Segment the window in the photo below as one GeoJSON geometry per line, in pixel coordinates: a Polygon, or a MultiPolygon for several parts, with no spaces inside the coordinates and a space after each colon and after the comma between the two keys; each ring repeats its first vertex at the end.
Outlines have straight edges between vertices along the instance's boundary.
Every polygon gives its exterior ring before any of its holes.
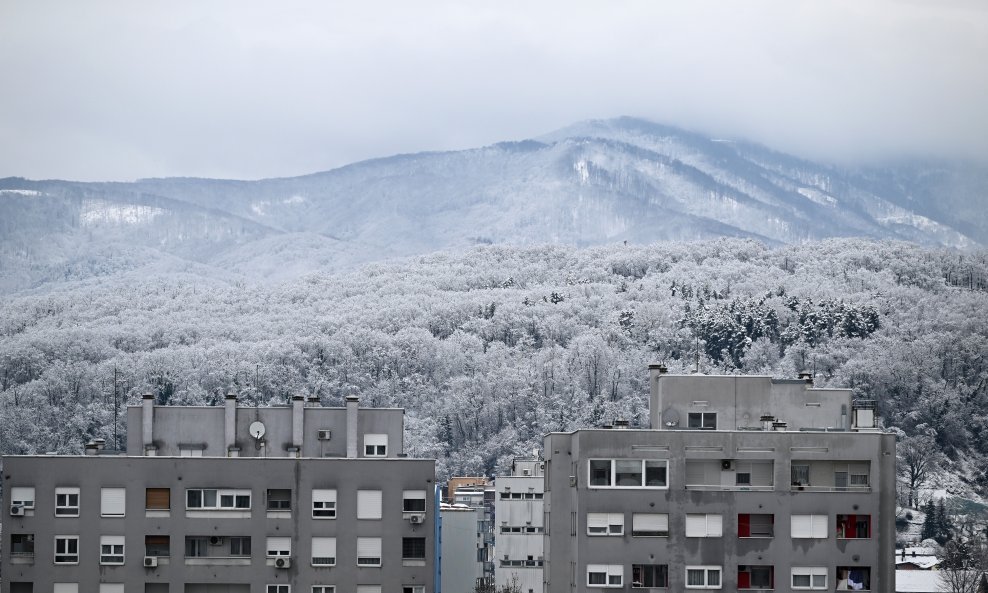
{"type": "Polygon", "coordinates": [[[774,537],[774,515],[770,514],[738,514],[738,538],[769,538],[774,537]]]}
{"type": "Polygon", "coordinates": [[[335,566],[337,553],[335,537],[312,537],[312,559],[311,564],[314,566],[335,566]]]}
{"type": "Polygon", "coordinates": [[[402,593],[425,593],[425,587],[420,585],[406,585],[402,587],[402,593]]]}
{"type": "Polygon", "coordinates": [[[267,489],[267,510],[277,511],[282,510],[291,510],[291,499],[292,491],[289,489],[267,489]]]}
{"type": "Polygon", "coordinates": [[[357,519],[382,519],[382,490],[358,490],[357,495],[357,519]]]}
{"type": "Polygon", "coordinates": [[[668,565],[648,565],[634,564],[632,567],[632,588],[663,588],[668,587],[668,565]]]}
{"type": "Polygon", "coordinates": [[[53,583],[53,593],[78,593],[79,589],[78,583],[53,583]]]}
{"type": "Polygon", "coordinates": [[[291,555],[291,537],[267,537],[266,554],[267,557],[287,557],[291,555]]]}
{"type": "Polygon", "coordinates": [[[101,488],[101,517],[121,517],[125,516],[126,499],[126,488],[101,488]]]}
{"type": "Polygon", "coordinates": [[[686,514],[686,537],[722,537],[722,517],[718,514],[686,514]]]}
{"type": "Polygon", "coordinates": [[[312,517],[319,519],[336,519],[336,507],[337,491],[333,489],[313,489],[312,517]]]}
{"type": "Polygon", "coordinates": [[[335,587],[331,585],[314,585],[311,589],[311,593],[335,593],[335,587]]]}
{"type": "Polygon", "coordinates": [[[408,513],[424,513],[426,510],[426,492],[423,490],[419,490],[411,491],[407,490],[403,492],[403,512],[408,513]]]}
{"type": "Polygon", "coordinates": [[[208,538],[199,536],[186,536],[185,541],[185,557],[204,557],[208,556],[208,538]]]}
{"type": "Polygon", "coordinates": [[[791,570],[791,581],[792,589],[797,590],[827,590],[827,575],[828,569],[824,567],[793,567],[791,570]]]}
{"type": "Polygon", "coordinates": [[[828,537],[828,515],[791,515],[791,538],[796,539],[808,538],[825,539],[828,537]]]}
{"type": "Polygon", "coordinates": [[[587,583],[588,587],[622,587],[623,583],[623,565],[600,565],[590,564],[587,568],[587,583]]]}
{"type": "Polygon", "coordinates": [[[425,559],[426,555],[426,542],[424,537],[402,537],[402,559],[425,559]]]}
{"type": "Polygon", "coordinates": [[[382,589],[381,585],[358,585],[356,589],[356,593],[382,593],[382,589]]]}
{"type": "Polygon", "coordinates": [[[668,514],[646,513],[633,513],[633,519],[632,536],[637,537],[667,537],[669,534],[668,519],[668,514]]]}
{"type": "Polygon", "coordinates": [[[688,422],[687,427],[690,429],[715,430],[717,429],[717,414],[714,412],[690,412],[688,415],[688,422]]]}
{"type": "Polygon", "coordinates": [[[357,537],[357,544],[358,566],[382,566],[381,558],[382,540],[378,537],[357,537]]]}
{"type": "Polygon", "coordinates": [[[837,569],[837,590],[871,590],[870,577],[870,568],[866,567],[839,567],[837,569]]]}
{"type": "Polygon", "coordinates": [[[793,464],[791,467],[791,482],[792,486],[801,487],[810,485],[809,474],[809,464],[793,464]]]}
{"type": "Polygon", "coordinates": [[[866,539],[871,537],[871,516],[866,514],[857,514],[847,515],[839,514],[837,517],[837,539],[857,539],[862,538],[866,539]]]}
{"type": "Polygon", "coordinates": [[[179,445],[180,457],[202,457],[204,450],[202,446],[187,446],[179,445]]]}
{"type": "Polygon", "coordinates": [[[774,589],[774,566],[752,566],[740,565],[738,568],[738,589],[774,589]]]}
{"type": "Polygon", "coordinates": [[[145,535],[145,556],[168,557],[170,556],[170,536],[166,535],[145,535]]]}
{"type": "Polygon", "coordinates": [[[65,487],[63,488],[56,488],[56,501],[55,516],[79,516],[80,498],[80,489],[76,487],[65,487]]]}
{"type": "Polygon", "coordinates": [[[146,499],[145,506],[146,510],[164,510],[166,511],[170,509],[170,488],[146,488],[146,499]]]}
{"type": "Polygon", "coordinates": [[[287,584],[270,584],[266,586],[266,593],[291,593],[291,586],[287,584]]]}
{"type": "Polygon", "coordinates": [[[230,557],[251,557],[251,537],[247,536],[234,536],[229,538],[230,546],[230,557]]]}
{"type": "Polygon", "coordinates": [[[721,589],[721,567],[717,566],[686,566],[686,588],[713,589],[721,589]]]}
{"type": "Polygon", "coordinates": [[[10,491],[11,504],[11,508],[19,507],[25,510],[33,510],[35,507],[35,487],[12,487],[10,491]]]}
{"type": "Polygon", "coordinates": [[[251,506],[251,490],[200,489],[187,489],[187,509],[192,510],[249,510],[251,506]]]}
{"type": "Polygon", "coordinates": [[[123,583],[99,583],[99,593],[125,593],[125,587],[123,583]]]}
{"type": "Polygon", "coordinates": [[[609,460],[589,460],[589,481],[590,487],[642,488],[667,488],[667,460],[607,459],[609,460]]]}
{"type": "Polygon", "coordinates": [[[76,535],[57,535],[55,538],[55,549],[54,564],[77,564],[79,561],[79,537],[76,535]]]}
{"type": "Polygon", "coordinates": [[[35,551],[34,548],[34,534],[11,534],[10,539],[11,543],[10,548],[10,552],[11,556],[22,556],[20,557],[34,556],[35,551]]]}
{"type": "Polygon", "coordinates": [[[370,457],[383,457],[387,456],[388,434],[366,434],[364,438],[365,456],[370,457]]]}
{"type": "Polygon", "coordinates": [[[587,531],[588,535],[623,535],[624,531],[624,515],[621,513],[587,513],[587,531]]]}
{"type": "Polygon", "coordinates": [[[100,564],[124,564],[124,546],[125,540],[124,536],[104,535],[100,537],[100,564]]]}

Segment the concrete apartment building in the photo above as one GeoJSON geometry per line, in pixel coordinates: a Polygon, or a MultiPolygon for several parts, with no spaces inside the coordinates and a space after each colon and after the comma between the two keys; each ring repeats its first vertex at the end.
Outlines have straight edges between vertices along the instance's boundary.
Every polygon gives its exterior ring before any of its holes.
{"type": "MultiPolygon", "coordinates": [[[[495,535],[494,527],[496,493],[493,485],[484,478],[456,477],[450,479],[448,490],[454,507],[465,507],[474,510],[476,525],[476,555],[472,568],[476,570],[477,577],[475,587],[485,588],[494,585],[495,573],[494,553],[495,535]]],[[[471,570],[471,566],[450,566],[448,570],[471,570]]]]}
{"type": "Polygon", "coordinates": [[[650,429],[629,429],[624,426],[550,434],[545,438],[546,592],[597,591],[601,589],[708,590],[894,590],[895,436],[876,428],[873,402],[852,401],[851,390],[814,388],[810,379],[778,381],[768,377],[669,375],[661,365],[650,366],[650,429]]]}
{"type": "Polygon", "coordinates": [[[438,510],[435,505],[435,461],[403,457],[403,410],[359,408],[357,398],[347,398],[345,409],[318,407],[296,396],[289,407],[243,408],[229,395],[223,407],[157,407],[148,395],[142,405],[129,408],[127,455],[90,445],[85,456],[9,456],[4,458],[2,532],[4,540],[1,593],[130,593],[350,593],[430,593],[436,588],[438,510]]]}
{"type": "Polygon", "coordinates": [[[441,520],[441,563],[440,574],[441,592],[446,593],[473,593],[477,590],[478,584],[483,583],[483,563],[478,560],[478,527],[477,510],[464,505],[454,505],[443,503],[440,508],[441,520]]]}
{"type": "Polygon", "coordinates": [[[510,476],[499,476],[495,482],[497,494],[495,506],[495,582],[498,588],[516,584],[521,593],[542,593],[544,586],[543,570],[544,560],[544,462],[538,459],[517,459],[513,461],[510,476]]]}

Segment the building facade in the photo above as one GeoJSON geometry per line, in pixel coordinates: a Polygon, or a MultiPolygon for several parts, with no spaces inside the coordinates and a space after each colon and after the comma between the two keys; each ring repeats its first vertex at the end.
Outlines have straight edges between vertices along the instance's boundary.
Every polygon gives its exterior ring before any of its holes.
{"type": "Polygon", "coordinates": [[[495,508],[495,582],[498,588],[516,585],[520,593],[542,593],[544,585],[543,573],[544,557],[544,462],[538,459],[515,459],[512,464],[511,475],[498,477],[495,482],[497,493],[495,508]]]}
{"type": "Polygon", "coordinates": [[[231,396],[222,408],[156,407],[150,398],[130,410],[127,455],[87,447],[87,456],[12,456],[4,458],[3,500],[10,502],[2,516],[4,543],[2,593],[144,591],[148,593],[296,593],[379,592],[427,593],[435,590],[438,512],[435,505],[435,462],[403,457],[402,410],[360,409],[355,398],[348,399],[346,408],[314,408],[296,397],[292,406],[276,408],[239,408],[231,396]]]}
{"type": "Polygon", "coordinates": [[[545,438],[546,484],[546,591],[596,591],[602,589],[738,590],[742,589],[894,591],[895,435],[876,428],[873,402],[853,402],[850,390],[814,388],[809,380],[779,381],[767,377],[668,375],[662,366],[651,366],[650,429],[609,428],[550,434],[545,438]]]}

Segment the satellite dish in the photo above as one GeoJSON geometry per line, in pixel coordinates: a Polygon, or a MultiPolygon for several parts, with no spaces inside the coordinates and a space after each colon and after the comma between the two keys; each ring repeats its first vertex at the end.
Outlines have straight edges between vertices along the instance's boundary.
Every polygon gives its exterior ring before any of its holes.
{"type": "Polygon", "coordinates": [[[250,425],[249,429],[249,433],[252,437],[256,439],[260,439],[265,433],[265,428],[264,424],[259,421],[255,421],[250,425]]]}
{"type": "Polygon", "coordinates": [[[664,425],[668,428],[673,428],[679,425],[680,421],[680,417],[679,413],[675,409],[667,408],[662,414],[661,420],[664,425]]]}

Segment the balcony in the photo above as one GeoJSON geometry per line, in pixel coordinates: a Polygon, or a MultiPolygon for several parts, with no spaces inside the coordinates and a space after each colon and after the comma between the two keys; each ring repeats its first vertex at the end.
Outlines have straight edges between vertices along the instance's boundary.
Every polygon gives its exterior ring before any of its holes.
{"type": "Polygon", "coordinates": [[[803,461],[793,460],[791,467],[791,491],[826,492],[871,492],[870,461],[837,461],[823,460],[803,461]]]}
{"type": "Polygon", "coordinates": [[[686,459],[686,489],[691,490],[722,491],[772,491],[774,487],[774,464],[772,460],[741,460],[729,459],[719,460],[697,459],[686,459]]]}

